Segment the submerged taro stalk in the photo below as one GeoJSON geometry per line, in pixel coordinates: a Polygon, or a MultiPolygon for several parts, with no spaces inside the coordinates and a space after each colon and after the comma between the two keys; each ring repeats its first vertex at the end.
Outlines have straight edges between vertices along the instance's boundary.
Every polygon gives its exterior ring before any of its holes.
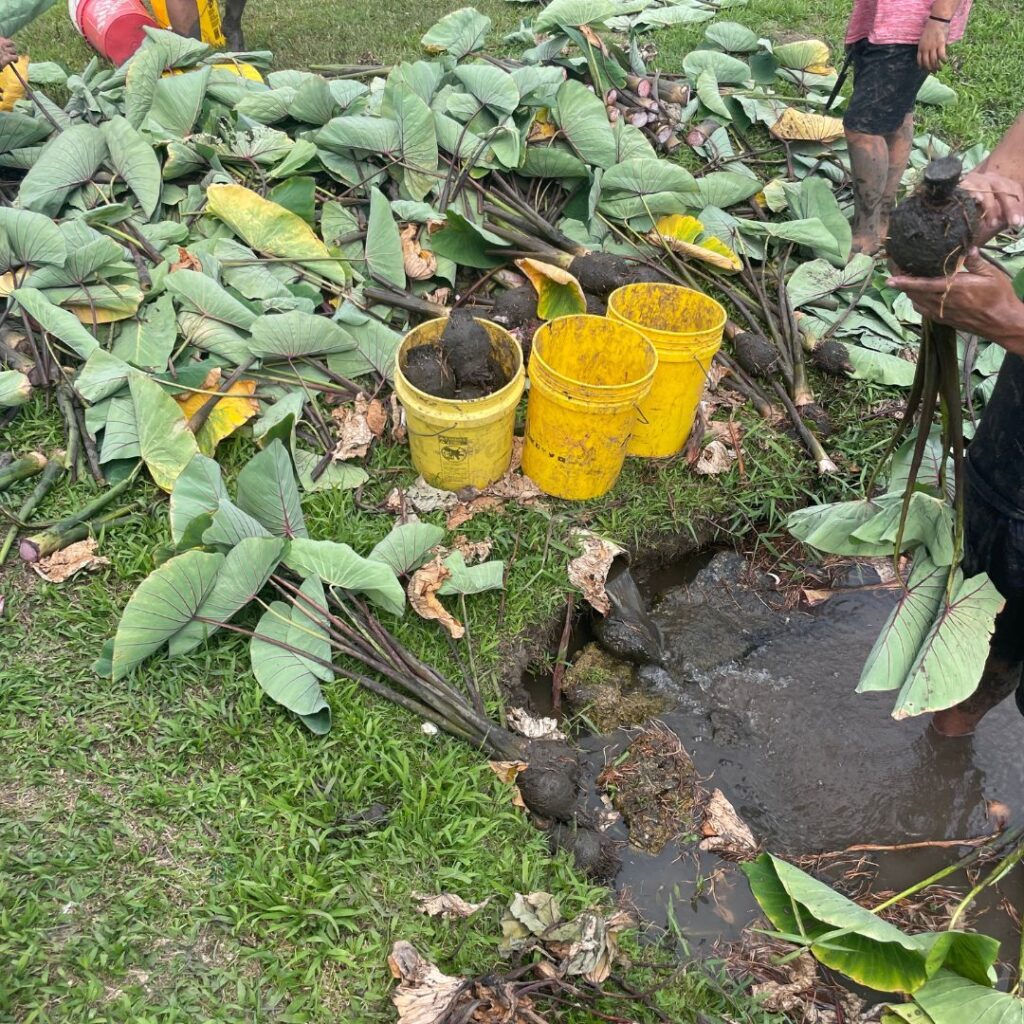
{"type": "MultiPolygon", "coordinates": [[[[907,516],[926,448],[936,407],[941,411],[942,490],[945,486],[946,462],[951,451],[954,476],[954,554],[949,575],[950,587],[963,551],[963,480],[965,447],[956,328],[925,319],[917,368],[903,418],[892,441],[892,451],[906,434],[916,414],[920,413],[918,431],[906,482],[895,552],[899,558],[907,516]]],[[[931,161],[925,170],[922,186],[893,211],[888,242],[888,254],[902,271],[920,277],[944,277],[954,272],[964,257],[979,226],[978,206],[970,195],[958,187],[962,171],[961,161],[951,156],[931,161]]]]}

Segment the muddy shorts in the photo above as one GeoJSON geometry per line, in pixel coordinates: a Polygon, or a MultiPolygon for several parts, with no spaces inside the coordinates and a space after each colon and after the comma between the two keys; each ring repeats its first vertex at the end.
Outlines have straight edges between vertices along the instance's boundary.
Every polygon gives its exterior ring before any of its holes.
{"type": "Polygon", "coordinates": [[[853,96],[843,119],[846,130],[860,133],[885,136],[894,133],[913,109],[917,95],[928,74],[917,65],[917,44],[899,44],[877,45],[862,38],[849,46],[848,53],[854,76],[853,96]]]}

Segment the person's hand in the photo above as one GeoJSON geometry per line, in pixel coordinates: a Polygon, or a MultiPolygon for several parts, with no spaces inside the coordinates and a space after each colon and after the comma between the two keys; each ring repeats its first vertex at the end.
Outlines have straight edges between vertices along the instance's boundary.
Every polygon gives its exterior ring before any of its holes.
{"type": "Polygon", "coordinates": [[[946,49],[950,25],[939,21],[928,20],[923,31],[919,44],[917,58],[918,65],[923,69],[933,73],[940,69],[946,63],[947,53],[946,49]]]}
{"type": "Polygon", "coordinates": [[[1019,228],[1024,225],[1024,185],[1013,179],[998,174],[976,169],[963,178],[960,187],[969,192],[979,205],[981,216],[979,230],[974,240],[981,245],[1006,228],[1019,228]]]}
{"type": "Polygon", "coordinates": [[[0,37],[0,69],[5,68],[18,60],[17,48],[11,39],[4,37],[0,37]]]}
{"type": "Polygon", "coordinates": [[[918,278],[897,274],[889,279],[888,284],[905,292],[919,313],[927,319],[946,324],[998,343],[1012,352],[1024,355],[1024,304],[1016,297],[1010,277],[982,257],[977,249],[972,249],[968,254],[961,272],[942,278],[918,278]]]}

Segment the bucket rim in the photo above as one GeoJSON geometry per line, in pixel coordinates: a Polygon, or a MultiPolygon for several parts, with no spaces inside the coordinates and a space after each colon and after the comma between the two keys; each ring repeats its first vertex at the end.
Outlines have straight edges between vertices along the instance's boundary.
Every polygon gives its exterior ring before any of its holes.
{"type": "Polygon", "coordinates": [[[637,282],[618,287],[609,294],[607,302],[609,314],[640,331],[664,337],[677,337],[681,332],[645,325],[636,320],[626,317],[621,311],[613,310],[613,303],[616,296],[631,289],[656,288],[670,289],[677,292],[686,292],[698,296],[716,307],[722,316],[712,326],[689,332],[692,336],[723,331],[728,319],[728,311],[717,299],[698,289],[668,282],[637,282]]]}
{"type": "MultiPolygon", "coordinates": [[[[443,403],[441,408],[449,408],[457,406],[478,407],[478,403],[492,402],[524,380],[525,370],[522,348],[515,336],[501,325],[481,317],[474,316],[475,321],[497,329],[499,335],[510,343],[516,354],[516,369],[506,384],[492,393],[471,399],[449,399],[433,395],[418,388],[410,382],[404,373],[401,363],[402,354],[407,348],[408,339],[414,336],[415,332],[429,325],[447,322],[448,317],[439,317],[424,321],[406,333],[399,345],[395,355],[396,384],[400,377],[402,386],[418,399],[431,403],[443,403]]],[[[431,339],[427,344],[432,344],[435,339],[431,339]]]]}
{"type": "Polygon", "coordinates": [[[531,367],[535,358],[545,374],[551,375],[554,379],[567,382],[580,388],[600,393],[609,393],[626,388],[635,388],[653,380],[659,364],[659,356],[656,347],[640,330],[627,321],[612,321],[609,317],[590,314],[574,314],[541,324],[533,334],[530,361],[531,367]],[[649,349],[652,357],[650,368],[640,377],[623,384],[598,384],[580,380],[557,371],[544,359],[537,346],[537,338],[540,333],[559,321],[568,319],[583,320],[590,320],[603,324],[614,323],[617,328],[624,328],[636,334],[649,349]]]}

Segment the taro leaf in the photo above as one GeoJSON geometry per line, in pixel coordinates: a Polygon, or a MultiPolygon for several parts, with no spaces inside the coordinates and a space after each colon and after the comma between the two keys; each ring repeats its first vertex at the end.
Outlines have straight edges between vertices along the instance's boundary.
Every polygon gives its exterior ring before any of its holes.
{"type": "Polygon", "coordinates": [[[219,464],[214,460],[198,453],[180,473],[171,492],[169,506],[169,523],[172,539],[176,544],[180,542],[189,524],[202,515],[212,515],[217,511],[220,501],[229,497],[223,482],[219,464]]]}
{"type": "Polygon", "coordinates": [[[182,269],[169,274],[166,279],[167,290],[187,304],[195,312],[210,321],[244,329],[250,328],[257,316],[209,276],[193,270],[182,269]]]}
{"type": "Polygon", "coordinates": [[[165,293],[146,306],[136,318],[122,323],[111,349],[113,354],[139,368],[150,370],[162,370],[166,368],[177,337],[177,325],[171,295],[165,293]]]}
{"type": "Polygon", "coordinates": [[[533,28],[536,33],[546,32],[561,26],[575,28],[600,22],[619,12],[616,5],[610,0],[553,0],[533,19],[533,28]]]}
{"type": "Polygon", "coordinates": [[[141,452],[134,404],[131,397],[115,397],[110,402],[105,421],[100,461],[104,464],[110,462],[140,458],[141,452]]]}
{"type": "Polygon", "coordinates": [[[148,115],[153,103],[157,85],[163,73],[165,53],[161,47],[150,44],[141,46],[127,66],[125,81],[124,104],[125,117],[133,128],[140,128],[148,115]]]}
{"type": "Polygon", "coordinates": [[[19,371],[13,370],[0,370],[0,408],[11,408],[25,404],[31,395],[31,385],[27,376],[19,371]]]}
{"type": "Polygon", "coordinates": [[[212,589],[224,560],[224,555],[193,550],[170,559],[152,573],[138,586],[126,605],[115,634],[112,661],[112,675],[115,682],[157,650],[193,619],[198,609],[212,589]]]}
{"type": "Polygon", "coordinates": [[[570,178],[588,178],[589,172],[586,165],[569,150],[556,145],[527,145],[524,163],[516,172],[525,177],[554,178],[561,179],[570,178]]]}
{"type": "Polygon", "coordinates": [[[494,560],[468,567],[461,552],[453,551],[443,562],[451,574],[444,582],[439,591],[440,595],[459,594],[474,594],[494,589],[502,589],[504,585],[504,561],[494,560]]]}
{"type": "Polygon", "coordinates": [[[248,513],[275,535],[291,538],[308,536],[301,507],[301,500],[292,463],[285,447],[279,439],[275,439],[252,458],[240,472],[237,479],[237,505],[244,512],[248,513]]]}
{"type": "Polygon", "coordinates": [[[696,217],[674,214],[659,219],[648,237],[653,241],[665,244],[674,251],[706,262],[725,271],[738,272],[742,267],[739,256],[718,238],[705,233],[703,224],[696,217]]]}
{"type": "Polygon", "coordinates": [[[378,607],[399,616],[403,613],[405,605],[405,593],[393,569],[381,561],[362,557],[346,544],[324,540],[303,539],[294,539],[284,560],[290,569],[305,575],[316,575],[327,585],[363,594],[378,607]]]}
{"type": "Polygon", "coordinates": [[[204,544],[231,549],[247,538],[272,536],[261,523],[225,497],[217,503],[216,511],[212,515],[210,525],[203,531],[202,540],[204,544]]]}
{"type": "Polygon", "coordinates": [[[987,575],[983,573],[966,580],[957,569],[952,596],[943,600],[939,613],[922,645],[899,694],[891,717],[897,720],[954,706],[974,692],[983,674],[995,618],[1005,602],[987,575]]]}
{"type": "Polygon", "coordinates": [[[779,241],[785,241],[809,248],[815,253],[838,265],[845,265],[845,260],[840,261],[838,242],[828,227],[817,216],[786,221],[765,222],[741,219],[738,223],[740,230],[756,237],[767,237],[779,241]]]}
{"type": "Polygon", "coordinates": [[[294,449],[295,425],[302,416],[307,395],[303,390],[297,389],[287,393],[271,405],[252,425],[253,437],[262,447],[278,437],[289,449],[294,449]]]}
{"type": "Polygon", "coordinates": [[[956,91],[930,74],[921,86],[916,98],[917,102],[929,105],[944,107],[954,105],[958,99],[956,91]]]}
{"type": "Polygon", "coordinates": [[[732,120],[732,113],[721,94],[718,80],[711,68],[705,68],[697,75],[695,83],[695,91],[701,103],[712,113],[723,119],[732,120]]]}
{"type": "Polygon", "coordinates": [[[759,46],[757,35],[750,28],[735,22],[717,22],[705,30],[705,38],[725,51],[733,53],[748,53],[756,51],[759,46]]]}
{"type": "Polygon", "coordinates": [[[194,617],[168,640],[168,652],[171,657],[181,656],[196,648],[218,629],[220,624],[228,622],[236,613],[256,597],[280,561],[286,542],[280,538],[246,538],[228,553],[212,588],[197,609],[194,617]],[[202,619],[214,621],[205,623],[202,619]]]}
{"type": "Polygon", "coordinates": [[[514,80],[509,73],[493,65],[485,63],[477,63],[457,67],[454,72],[454,76],[473,97],[479,103],[496,113],[508,115],[514,112],[519,104],[519,91],[514,80]]]}
{"type": "MultiPolygon", "coordinates": [[[[256,381],[251,379],[237,379],[223,390],[224,397],[216,399],[205,421],[195,434],[201,453],[212,456],[220,442],[230,436],[251,420],[259,411],[259,402],[252,397],[256,389],[256,381]]],[[[176,399],[188,424],[211,397],[200,392],[188,392],[177,395],[176,399]]],[[[203,384],[203,390],[210,390],[221,384],[220,369],[212,371],[203,384]]]]}
{"type": "Polygon", "coordinates": [[[319,147],[344,155],[350,155],[352,150],[364,150],[377,155],[393,155],[399,150],[401,139],[397,124],[392,119],[360,115],[346,115],[332,120],[317,133],[313,140],[319,147]]]}
{"type": "Polygon", "coordinates": [[[410,199],[421,200],[439,183],[438,166],[438,146],[433,114],[426,102],[403,80],[399,73],[406,65],[401,65],[389,77],[384,92],[384,113],[392,117],[398,126],[400,138],[401,170],[401,181],[404,192],[410,199]]]}
{"type": "Polygon", "coordinates": [[[497,256],[491,255],[490,251],[507,246],[508,242],[475,225],[460,214],[450,209],[446,213],[446,226],[430,235],[431,250],[437,255],[446,257],[463,266],[486,270],[501,265],[507,261],[497,256]]]}
{"type": "Polygon", "coordinates": [[[315,201],[316,186],[313,177],[291,177],[270,189],[267,198],[298,216],[309,225],[313,225],[315,221],[316,206],[315,201]]]}
{"type": "Polygon", "coordinates": [[[46,138],[52,132],[52,127],[46,122],[15,112],[0,112],[0,154],[6,154],[32,146],[46,138]]]}
{"type": "Polygon", "coordinates": [[[206,66],[183,74],[160,78],[155,87],[153,98],[148,115],[148,121],[157,125],[179,139],[183,139],[192,134],[202,108],[209,82],[211,68],[206,66]]]}
{"type": "Polygon", "coordinates": [[[76,391],[90,404],[95,404],[120,392],[127,382],[131,367],[117,356],[98,348],[89,356],[75,380],[76,391]]]}
{"type": "MultiPolygon", "coordinates": [[[[945,462],[939,429],[935,427],[930,433],[918,472],[916,486],[920,488],[927,488],[937,496],[942,492],[942,475],[945,462]]],[[[892,459],[886,489],[887,493],[902,495],[905,491],[909,476],[909,470],[917,438],[911,438],[902,444],[892,459]]],[[[950,472],[946,480],[946,493],[952,503],[954,495],[955,483],[950,472]]]]}
{"type": "Polygon", "coordinates": [[[430,551],[443,540],[445,532],[443,528],[427,523],[417,522],[396,525],[386,537],[375,546],[368,557],[386,564],[399,576],[408,575],[424,564],[430,551]]]}
{"type": "Polygon", "coordinates": [[[2,257],[1,271],[6,271],[25,265],[63,265],[67,257],[67,249],[64,236],[58,226],[48,216],[28,211],[5,206],[0,208],[0,253],[2,257]]]}
{"type": "Polygon", "coordinates": [[[276,165],[270,173],[270,178],[284,178],[307,169],[317,156],[316,146],[311,142],[305,139],[296,139],[288,154],[280,163],[276,165]]]}
{"type": "Polygon", "coordinates": [[[401,238],[387,198],[376,188],[370,188],[370,205],[366,239],[366,267],[368,274],[377,280],[405,289],[406,281],[401,238]]]}
{"type": "Polygon", "coordinates": [[[351,378],[374,371],[387,380],[393,380],[396,356],[402,337],[391,329],[375,320],[368,318],[364,323],[348,325],[348,330],[355,340],[356,348],[352,351],[334,354],[327,358],[328,368],[333,372],[351,378]]]}
{"type": "Polygon", "coordinates": [[[800,218],[815,218],[821,221],[834,239],[830,251],[822,251],[822,255],[838,266],[845,267],[849,259],[852,237],[851,228],[836,199],[831,183],[821,176],[812,176],[804,179],[798,188],[787,186],[786,190],[791,207],[800,218]]]}
{"type": "Polygon", "coordinates": [[[268,361],[292,359],[347,351],[355,348],[355,341],[349,333],[334,322],[322,316],[295,311],[266,315],[257,318],[251,325],[252,340],[250,346],[253,355],[268,361]]]}
{"type": "Polygon", "coordinates": [[[527,277],[537,293],[537,315],[540,319],[548,321],[564,316],[586,313],[587,305],[586,297],[579,282],[570,272],[559,267],[530,258],[523,258],[516,261],[516,265],[527,277]]]}
{"type": "Polygon", "coordinates": [[[422,47],[428,54],[450,53],[454,58],[459,59],[482,48],[492,24],[491,19],[483,15],[474,8],[468,7],[450,12],[433,25],[423,36],[420,41],[422,47]]]}
{"type": "Polygon", "coordinates": [[[558,89],[556,106],[552,113],[571,147],[585,163],[602,168],[612,168],[618,160],[615,137],[608,121],[607,111],[601,99],[577,80],[568,80],[558,89]]]}
{"type": "Polygon", "coordinates": [[[160,200],[162,183],[160,163],[152,146],[124,117],[115,116],[101,126],[107,146],[109,163],[133,192],[146,218],[151,220],[160,200]]]}
{"type": "Polygon", "coordinates": [[[250,644],[250,652],[253,672],[262,688],[273,700],[299,716],[308,729],[319,736],[330,731],[331,722],[330,709],[322,694],[318,679],[306,654],[317,658],[325,637],[323,628],[315,624],[302,612],[298,612],[298,619],[293,628],[293,615],[298,611],[282,601],[274,601],[262,616],[250,644]]]}
{"type": "Polygon", "coordinates": [[[221,220],[253,250],[309,267],[313,273],[343,285],[349,283],[349,271],[345,261],[333,255],[302,219],[279,205],[238,184],[214,184],[209,186],[206,193],[209,212],[221,220]]]}
{"type": "Polygon", "coordinates": [[[741,84],[751,79],[751,71],[749,65],[744,61],[717,50],[693,50],[684,57],[683,70],[693,81],[705,70],[711,70],[718,82],[725,84],[741,84]]]}
{"type": "Polygon", "coordinates": [[[820,962],[871,988],[885,992],[915,992],[945,962],[986,961],[992,966],[999,946],[986,936],[959,932],[945,933],[956,938],[954,942],[972,948],[974,956],[969,958],[948,939],[930,956],[937,939],[933,932],[911,937],[797,868],[769,854],[764,854],[742,866],[756,899],[774,926],[782,932],[812,940],[811,951],[820,962]]]}
{"type": "Polygon", "coordinates": [[[689,172],[677,165],[664,160],[638,158],[621,162],[608,169],[603,176],[600,209],[611,216],[621,219],[677,213],[683,213],[697,197],[695,180],[689,172]]]}
{"type": "Polygon", "coordinates": [[[974,983],[968,979],[947,971],[940,971],[914,994],[914,1000],[931,1020],[928,1024],[1024,1024],[1024,1001],[1013,995],[974,983]]]}
{"type": "Polygon", "coordinates": [[[57,216],[71,192],[91,179],[106,155],[106,145],[102,131],[91,124],[80,124],[66,129],[48,143],[22,181],[18,194],[21,207],[53,217],[57,216]]]}
{"type": "Polygon", "coordinates": [[[192,68],[215,52],[210,45],[202,41],[178,35],[173,31],[146,26],[143,30],[148,40],[162,51],[166,68],[192,68]]]}
{"type": "MultiPolygon", "coordinates": [[[[304,580],[300,588],[300,596],[296,596],[292,601],[291,625],[289,632],[289,642],[292,646],[305,648],[308,654],[322,662],[331,662],[331,646],[323,626],[327,609],[327,602],[322,583],[315,575],[304,580]],[[306,637],[306,641],[299,641],[302,636],[306,637]]],[[[320,681],[331,681],[334,677],[334,671],[326,665],[310,660],[309,669],[320,681]]]]}
{"type": "Polygon", "coordinates": [[[520,92],[520,104],[533,107],[550,107],[556,104],[557,91],[565,80],[565,73],[562,68],[555,66],[524,66],[510,72],[520,92]]]}
{"type": "Polygon", "coordinates": [[[938,567],[922,553],[916,557],[907,587],[900,592],[899,600],[882,629],[864,665],[856,692],[882,691],[896,689],[902,686],[930,629],[944,597],[948,575],[948,567],[938,567]]]}
{"type": "Polygon", "coordinates": [[[331,490],[347,490],[359,487],[369,479],[369,474],[360,466],[343,462],[331,461],[319,476],[314,480],[311,474],[322,459],[312,452],[297,448],[293,448],[293,455],[301,487],[307,493],[331,490]]]}
{"type": "Polygon", "coordinates": [[[82,359],[87,359],[99,346],[97,341],[72,313],[52,303],[45,294],[31,287],[22,287],[12,292],[11,296],[19,306],[45,330],[63,342],[82,359]]]}
{"type": "Polygon", "coordinates": [[[879,556],[892,554],[892,543],[869,544],[852,537],[855,531],[881,514],[883,508],[876,502],[863,499],[852,501],[812,506],[792,512],[786,520],[786,528],[794,537],[818,551],[831,554],[879,556]]]}
{"type": "Polygon", "coordinates": [[[761,183],[755,178],[748,175],[726,171],[717,171],[703,176],[696,181],[696,186],[700,199],[700,207],[710,206],[725,209],[749,198],[761,190],[761,183]]]}
{"type": "MultiPolygon", "coordinates": [[[[916,490],[911,497],[902,534],[901,549],[906,551],[923,544],[928,548],[932,561],[941,566],[949,566],[954,559],[952,521],[952,510],[946,501],[916,490]]],[[[853,531],[851,535],[853,540],[871,545],[889,543],[891,551],[899,533],[899,525],[902,514],[903,496],[899,494],[886,494],[875,500],[880,513],[853,531]]]]}
{"type": "Polygon", "coordinates": [[[873,271],[874,260],[865,254],[859,253],[853,255],[843,268],[834,268],[827,260],[817,259],[800,264],[791,275],[787,283],[787,290],[791,304],[796,308],[813,304],[837,291],[857,286],[873,271]]]}
{"type": "Polygon", "coordinates": [[[329,83],[321,76],[310,76],[295,91],[294,96],[288,104],[288,113],[295,119],[311,125],[323,126],[339,113],[339,108],[331,92],[329,83]]]}
{"type": "Polygon", "coordinates": [[[830,52],[827,44],[819,40],[813,39],[806,39],[778,45],[773,48],[773,55],[779,65],[785,68],[815,73],[813,69],[818,69],[817,73],[823,73],[830,60],[830,52]]]}
{"type": "MultiPolygon", "coordinates": [[[[192,311],[183,311],[178,315],[177,322],[183,338],[192,346],[202,351],[210,353],[237,365],[244,363],[250,357],[249,340],[232,327],[192,311]]],[[[177,272],[172,276],[177,277],[183,272],[177,272]]],[[[235,300],[225,293],[229,299],[235,300]]]]}
{"type": "Polygon", "coordinates": [[[198,452],[198,446],[194,435],[189,431],[180,407],[154,380],[137,371],[129,373],[129,386],[135,410],[141,456],[154,481],[162,490],[170,492],[176,479],[198,452]]]}
{"type": "Polygon", "coordinates": [[[852,377],[890,386],[909,387],[913,381],[916,369],[915,364],[896,356],[867,349],[857,345],[843,343],[847,350],[850,362],[854,368],[852,377]]]}

